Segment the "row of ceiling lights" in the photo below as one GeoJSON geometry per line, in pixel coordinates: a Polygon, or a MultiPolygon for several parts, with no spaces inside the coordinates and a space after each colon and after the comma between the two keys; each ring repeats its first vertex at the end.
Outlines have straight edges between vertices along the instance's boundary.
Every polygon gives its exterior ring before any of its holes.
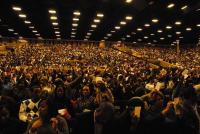
{"type": "MultiPolygon", "coordinates": [[[[17,13],[19,17],[23,19],[24,23],[28,25],[30,30],[31,30],[34,35],[39,39],[43,38],[41,36],[32,24],[30,20],[27,19],[27,15],[24,13],[22,11],[21,7],[13,6],[12,9],[17,13]]],[[[18,34],[17,32],[16,35],[18,34]]]]}
{"type": "Polygon", "coordinates": [[[47,12],[49,12],[50,18],[51,21],[53,26],[54,32],[56,36],[56,37],[59,41],[61,38],[59,27],[58,19],[56,10],[52,9],[51,9],[47,12]]]}
{"type": "Polygon", "coordinates": [[[74,15],[73,20],[72,27],[71,38],[75,38],[76,37],[76,33],[78,25],[78,21],[79,23],[81,13],[78,11],[74,11],[73,14],[74,15]]]}
{"type": "Polygon", "coordinates": [[[85,39],[83,40],[87,41],[90,37],[92,34],[93,31],[94,33],[94,29],[98,27],[98,24],[103,20],[101,19],[105,16],[104,15],[103,13],[97,13],[96,16],[91,24],[90,28],[86,35],[85,34],[85,39]]]}

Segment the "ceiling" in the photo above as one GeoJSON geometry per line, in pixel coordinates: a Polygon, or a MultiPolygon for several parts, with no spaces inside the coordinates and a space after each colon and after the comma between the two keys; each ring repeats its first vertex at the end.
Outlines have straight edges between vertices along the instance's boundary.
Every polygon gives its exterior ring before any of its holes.
{"type": "Polygon", "coordinates": [[[123,41],[133,43],[142,42],[140,43],[170,44],[178,39],[185,44],[194,44],[199,41],[200,33],[200,0],[133,0],[129,3],[125,2],[130,0],[0,0],[0,37],[13,37],[20,38],[18,37],[28,38],[51,39],[84,40],[88,40],[99,41],[103,40],[110,41],[123,41]],[[51,14],[48,10],[56,11],[56,13],[51,14]],[[175,24],[178,20],[181,24],[175,24]]]}

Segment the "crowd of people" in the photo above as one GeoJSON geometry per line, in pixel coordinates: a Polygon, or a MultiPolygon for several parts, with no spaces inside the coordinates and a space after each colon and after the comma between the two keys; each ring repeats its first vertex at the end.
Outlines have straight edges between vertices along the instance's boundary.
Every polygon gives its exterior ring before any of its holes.
{"type": "Polygon", "coordinates": [[[109,134],[114,133],[137,134],[160,133],[173,133],[200,134],[200,47],[184,49],[178,55],[175,49],[169,48],[145,47],[128,47],[150,59],[161,59],[178,66],[175,68],[154,68],[146,61],[122,52],[116,50],[111,47],[100,48],[97,46],[85,44],[49,45],[38,44],[30,45],[27,44],[14,50],[4,55],[0,55],[0,127],[1,125],[0,134],[77,134],[81,133],[94,134],[109,134]]]}

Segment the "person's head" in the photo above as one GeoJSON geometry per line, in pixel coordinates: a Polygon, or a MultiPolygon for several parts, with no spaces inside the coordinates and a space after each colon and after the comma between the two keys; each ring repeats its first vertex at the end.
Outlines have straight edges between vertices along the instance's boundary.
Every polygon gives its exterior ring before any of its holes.
{"type": "Polygon", "coordinates": [[[90,90],[89,85],[88,87],[87,85],[83,87],[81,91],[83,96],[86,97],[90,95],[90,90]]]}
{"type": "Polygon", "coordinates": [[[32,89],[32,99],[36,101],[38,101],[40,98],[41,92],[42,90],[40,86],[38,84],[37,86],[33,86],[32,89]]]}
{"type": "Polygon", "coordinates": [[[60,85],[56,87],[55,91],[55,95],[57,98],[61,98],[65,97],[65,91],[63,87],[63,86],[60,85]]]}
{"type": "Polygon", "coordinates": [[[53,102],[50,98],[42,100],[41,100],[39,104],[39,114],[40,118],[41,118],[46,121],[50,121],[51,118],[56,116],[57,115],[57,111],[53,102]]]}

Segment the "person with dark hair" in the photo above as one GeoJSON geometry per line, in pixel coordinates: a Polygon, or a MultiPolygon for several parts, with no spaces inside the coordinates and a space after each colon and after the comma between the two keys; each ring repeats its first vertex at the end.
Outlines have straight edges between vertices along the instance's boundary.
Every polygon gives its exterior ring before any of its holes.
{"type": "Polygon", "coordinates": [[[26,134],[32,134],[37,133],[45,134],[47,132],[51,134],[69,134],[68,124],[67,123],[63,117],[59,116],[54,104],[52,100],[49,98],[50,99],[41,100],[39,104],[39,117],[33,120],[29,125],[27,129],[26,134]]]}

